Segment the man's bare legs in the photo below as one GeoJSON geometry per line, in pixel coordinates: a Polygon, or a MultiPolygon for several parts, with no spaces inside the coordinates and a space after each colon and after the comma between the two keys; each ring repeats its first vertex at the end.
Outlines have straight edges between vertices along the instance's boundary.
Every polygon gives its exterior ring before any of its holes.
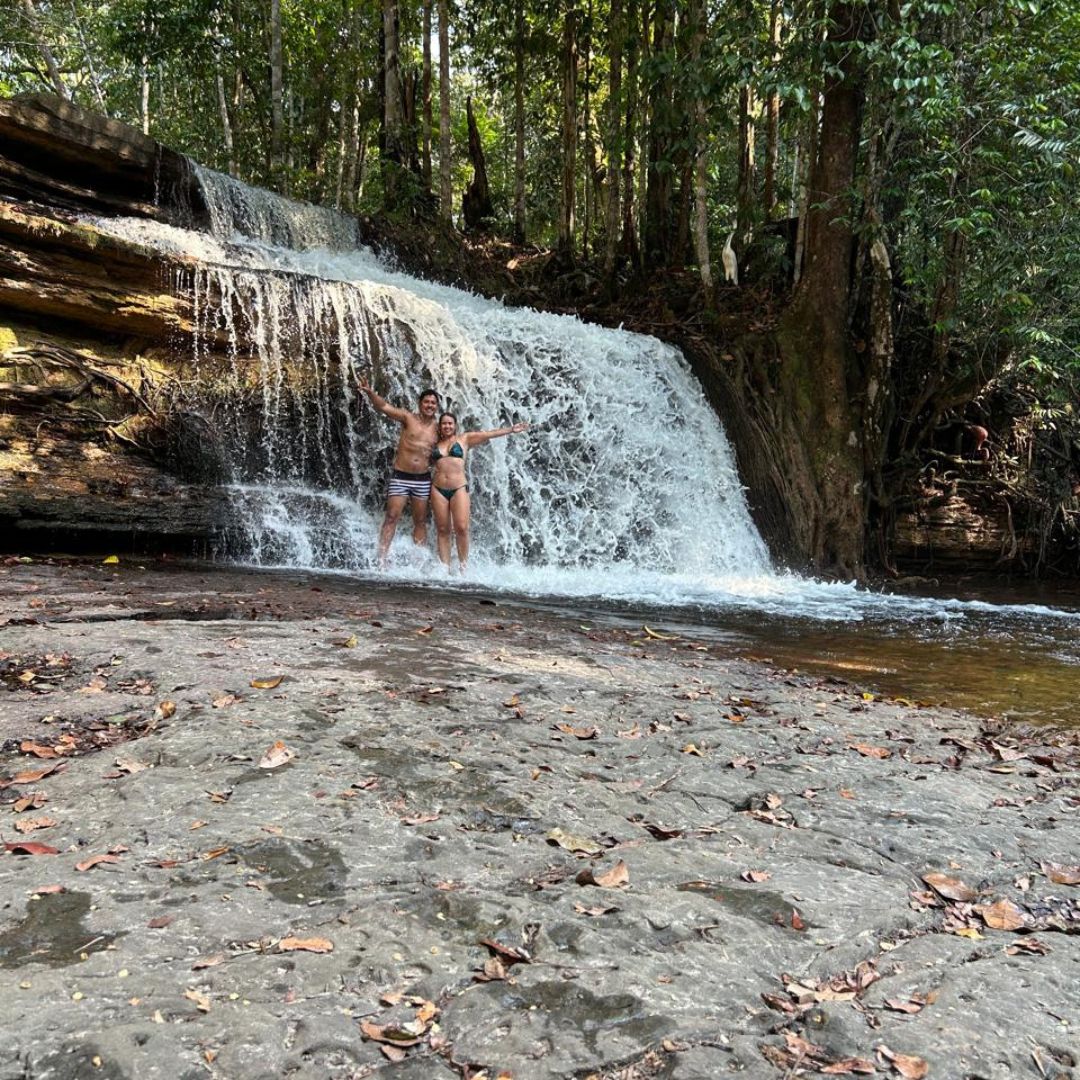
{"type": "Polygon", "coordinates": [[[411,504],[413,524],[413,540],[416,545],[421,546],[425,545],[427,540],[427,516],[428,500],[402,495],[387,496],[385,514],[380,531],[378,550],[378,561],[381,568],[386,566],[389,552],[397,527],[407,502],[411,504]]]}

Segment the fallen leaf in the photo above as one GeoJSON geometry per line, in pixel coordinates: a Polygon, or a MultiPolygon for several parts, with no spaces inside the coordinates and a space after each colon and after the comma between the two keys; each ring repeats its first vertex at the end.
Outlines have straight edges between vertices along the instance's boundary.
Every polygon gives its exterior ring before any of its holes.
{"type": "Polygon", "coordinates": [[[433,625],[428,625],[416,631],[417,634],[425,635],[433,633],[433,625]]]}
{"type": "Polygon", "coordinates": [[[147,924],[147,928],[155,929],[164,928],[168,926],[175,920],[175,916],[171,915],[164,915],[150,919],[147,924]]]}
{"type": "Polygon", "coordinates": [[[922,1010],[924,1004],[908,999],[886,999],[883,1004],[891,1010],[907,1014],[916,1014],[922,1010]]]}
{"type": "Polygon", "coordinates": [[[597,738],[600,733],[599,728],[592,726],[585,728],[577,728],[562,722],[558,722],[554,726],[557,730],[581,740],[588,740],[597,738]]]}
{"type": "Polygon", "coordinates": [[[110,555],[102,560],[102,565],[114,565],[119,564],[120,561],[118,556],[114,555],[110,555]]]}
{"type": "Polygon", "coordinates": [[[416,1045],[421,1041],[421,1035],[407,1030],[401,1025],[378,1025],[366,1020],[361,1020],[360,1028],[364,1036],[373,1041],[399,1047],[404,1047],[416,1045]]]}
{"type": "Polygon", "coordinates": [[[213,699],[212,704],[212,708],[224,708],[243,700],[233,693],[226,693],[213,699]]]}
{"type": "Polygon", "coordinates": [[[973,940],[984,940],[984,936],[976,929],[972,927],[966,927],[952,931],[957,936],[961,936],[973,940]]]}
{"type": "Polygon", "coordinates": [[[508,970],[498,955],[486,959],[482,969],[473,973],[474,981],[483,982],[503,981],[508,977],[508,970]]]}
{"type": "Polygon", "coordinates": [[[643,737],[639,725],[636,721],[631,728],[620,731],[616,731],[616,736],[620,738],[629,739],[635,739],[643,737]]]}
{"type": "Polygon", "coordinates": [[[876,1065],[867,1059],[850,1057],[842,1059],[820,1068],[819,1072],[828,1075],[844,1075],[853,1073],[864,1074],[871,1074],[877,1072],[876,1065]]]}
{"type": "Polygon", "coordinates": [[[58,757],[59,753],[55,748],[30,741],[23,741],[20,745],[20,752],[31,754],[36,757],[46,759],[58,757]]]}
{"type": "Polygon", "coordinates": [[[37,842],[18,841],[16,842],[5,842],[4,849],[14,855],[56,855],[60,850],[49,845],[37,842]]]}
{"type": "Polygon", "coordinates": [[[57,761],[39,770],[33,771],[26,771],[15,774],[10,780],[0,783],[0,787],[17,786],[34,783],[66,768],[66,762],[57,761]]]}
{"type": "Polygon", "coordinates": [[[922,876],[922,880],[941,896],[949,900],[961,902],[970,902],[976,900],[977,892],[959,879],[950,877],[940,872],[932,872],[922,876]]]}
{"type": "Polygon", "coordinates": [[[426,812],[401,818],[402,824],[409,826],[419,825],[429,823],[438,820],[440,816],[439,813],[426,812]]]}
{"type": "Polygon", "coordinates": [[[1039,955],[1045,955],[1051,951],[1049,946],[1037,939],[1033,938],[1017,939],[1005,949],[1006,955],[1017,955],[1021,953],[1029,953],[1039,955]]]}
{"type": "Polygon", "coordinates": [[[76,864],[75,869],[80,872],[85,872],[100,864],[109,863],[118,863],[122,860],[116,855],[110,854],[100,854],[94,855],[83,861],[76,864]]]}
{"type": "Polygon", "coordinates": [[[191,970],[195,971],[204,969],[222,964],[226,958],[222,952],[198,959],[192,966],[191,970]]]}
{"type": "Polygon", "coordinates": [[[610,870],[598,874],[591,868],[584,869],[576,877],[576,882],[580,885],[590,885],[605,888],[618,888],[629,883],[629,873],[628,866],[623,860],[619,860],[610,870]]]}
{"type": "Polygon", "coordinates": [[[592,917],[597,917],[618,911],[618,907],[607,905],[601,905],[587,906],[579,902],[575,902],[573,906],[575,912],[592,917]]]}
{"type": "Polygon", "coordinates": [[[273,769],[282,766],[297,757],[297,751],[289,747],[282,740],[276,740],[264,754],[258,763],[258,767],[265,769],[273,769]]]}
{"type": "Polygon", "coordinates": [[[345,640],[339,643],[341,647],[352,649],[358,645],[359,640],[356,634],[352,634],[345,640]]]}
{"type": "Polygon", "coordinates": [[[279,686],[285,677],[283,674],[275,676],[259,678],[253,678],[249,684],[252,688],[259,689],[273,689],[279,686]]]}
{"type": "Polygon", "coordinates": [[[24,818],[15,822],[15,829],[21,833],[26,833],[41,829],[49,828],[58,824],[57,820],[46,816],[34,818],[24,818]]]}
{"type": "Polygon", "coordinates": [[[976,905],[974,909],[982,918],[985,924],[991,929],[1004,930],[1015,930],[1025,926],[1024,911],[1016,904],[1006,899],[1002,899],[992,904],[986,905],[976,905]]]}
{"type": "Polygon", "coordinates": [[[792,928],[797,931],[803,931],[805,928],[805,923],[800,914],[797,910],[792,909],[790,917],[790,924],[792,928]]]}
{"type": "Polygon", "coordinates": [[[682,748],[681,753],[699,756],[704,756],[702,751],[693,743],[688,743],[682,748]]]}
{"type": "Polygon", "coordinates": [[[854,800],[856,797],[855,792],[850,789],[839,789],[839,795],[843,798],[850,800],[854,800]]]}
{"type": "Polygon", "coordinates": [[[390,1061],[394,1063],[398,1063],[404,1060],[407,1056],[406,1050],[398,1046],[387,1043],[382,1043],[379,1047],[382,1054],[390,1061]]]}
{"type": "Polygon", "coordinates": [[[769,872],[762,870],[747,869],[740,874],[740,878],[745,881],[757,883],[767,880],[772,876],[769,872]]]}
{"type": "Polygon", "coordinates": [[[47,803],[48,799],[44,792],[35,792],[17,800],[12,806],[13,813],[21,813],[29,809],[39,809],[47,803]]]}
{"type": "Polygon", "coordinates": [[[61,894],[66,892],[66,887],[60,884],[50,884],[44,886],[36,887],[32,892],[37,895],[52,895],[61,894]]]}
{"type": "Polygon", "coordinates": [[[655,632],[648,626],[643,624],[642,628],[646,636],[653,639],[665,641],[677,639],[675,635],[666,635],[655,632]]]}
{"type": "Polygon", "coordinates": [[[202,861],[207,861],[215,859],[229,852],[230,848],[227,846],[221,846],[204,853],[201,857],[202,861]]]}
{"type": "Polygon", "coordinates": [[[880,759],[884,759],[892,756],[892,752],[889,748],[879,747],[861,743],[857,744],[849,744],[849,749],[855,749],[860,755],[880,759]]]}
{"type": "Polygon", "coordinates": [[[1071,886],[1080,885],[1080,866],[1074,865],[1067,865],[1050,862],[1042,862],[1039,867],[1045,875],[1052,883],[1071,886]]]}
{"type": "Polygon", "coordinates": [[[158,719],[167,719],[174,715],[176,711],[176,704],[170,700],[165,700],[159,703],[155,711],[158,719]]]}
{"type": "Polygon", "coordinates": [[[304,951],[316,953],[329,953],[333,951],[334,945],[330,940],[319,937],[303,939],[292,937],[285,937],[277,944],[280,952],[297,951],[304,951]]]}
{"type": "Polygon", "coordinates": [[[879,1045],[877,1049],[878,1054],[883,1058],[891,1063],[894,1069],[907,1080],[920,1080],[928,1074],[929,1066],[925,1060],[917,1056],[895,1053],[884,1045],[879,1045]]]}
{"type": "Polygon", "coordinates": [[[590,855],[599,855],[603,850],[601,846],[587,838],[568,833],[559,828],[553,828],[546,834],[545,839],[550,843],[556,844],[566,850],[573,852],[580,852],[590,855]]]}
{"type": "Polygon", "coordinates": [[[210,1000],[207,995],[193,989],[189,989],[184,992],[184,997],[194,1003],[199,1011],[206,1013],[210,1012],[211,1004],[210,1000]]]}

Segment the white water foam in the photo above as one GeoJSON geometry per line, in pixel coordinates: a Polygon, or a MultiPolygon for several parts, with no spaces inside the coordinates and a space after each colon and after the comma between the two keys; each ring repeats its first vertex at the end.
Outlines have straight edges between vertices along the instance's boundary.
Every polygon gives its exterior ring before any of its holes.
{"type": "MultiPolygon", "coordinates": [[[[466,582],[519,594],[696,609],[750,608],[771,615],[829,620],[957,620],[995,606],[875,594],[849,585],[823,583],[775,571],[749,513],[725,434],[678,350],[645,336],[591,326],[573,318],[516,308],[399,273],[364,248],[349,250],[350,225],[331,212],[301,207],[203,172],[216,235],[210,236],[140,220],[92,219],[97,228],[190,260],[192,268],[176,285],[193,296],[197,322],[195,372],[211,338],[227,341],[233,368],[206,403],[223,435],[236,516],[232,531],[235,557],[254,565],[372,573],[385,481],[399,428],[374,414],[356,391],[356,378],[374,373],[390,401],[411,408],[422,386],[435,385],[465,430],[492,428],[523,419],[533,425],[527,434],[498,439],[472,451],[473,547],[466,582]]],[[[385,576],[405,582],[444,583],[448,576],[431,552],[414,550],[403,518],[385,576]]],[[[1075,613],[1031,606],[1014,611],[1027,617],[1076,617],[1075,613]]]]}

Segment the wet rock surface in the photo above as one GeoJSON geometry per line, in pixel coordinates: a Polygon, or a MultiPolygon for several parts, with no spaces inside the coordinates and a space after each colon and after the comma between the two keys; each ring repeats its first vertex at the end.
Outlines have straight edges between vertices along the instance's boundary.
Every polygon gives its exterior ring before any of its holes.
{"type": "Polygon", "coordinates": [[[1080,1078],[1080,833],[1075,738],[1061,732],[1021,737],[966,716],[753,661],[691,634],[528,607],[479,595],[396,590],[335,578],[129,564],[9,562],[0,569],[0,823],[0,970],[6,990],[0,1077],[477,1077],[673,1077],[836,1075],[1080,1078]]]}

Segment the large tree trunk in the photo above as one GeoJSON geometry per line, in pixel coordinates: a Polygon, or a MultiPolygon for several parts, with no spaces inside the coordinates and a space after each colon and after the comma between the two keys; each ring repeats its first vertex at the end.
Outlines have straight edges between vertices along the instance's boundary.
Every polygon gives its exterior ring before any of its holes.
{"type": "Polygon", "coordinates": [[[466,230],[473,231],[483,231],[489,226],[494,214],[486,171],[486,165],[479,130],[476,124],[471,96],[466,99],[469,153],[473,168],[473,177],[463,197],[463,217],[466,230]]]}
{"type": "Polygon", "coordinates": [[[626,24],[627,65],[625,118],[623,130],[622,181],[622,230],[619,245],[620,253],[635,265],[639,260],[635,207],[635,150],[637,137],[636,122],[638,95],[638,39],[632,29],[636,24],[637,0],[627,0],[626,24]]]}
{"type": "Polygon", "coordinates": [[[270,0],[270,58],[271,100],[271,141],[270,170],[275,188],[279,188],[282,180],[284,125],[283,96],[283,53],[281,11],[281,0],[270,0]]]}
{"type": "Polygon", "coordinates": [[[577,11],[572,2],[564,17],[562,44],[562,160],[561,175],[562,181],[556,251],[559,261],[568,265],[573,262],[573,248],[575,224],[577,130],[577,113],[576,100],[578,65],[577,26],[577,11]]]}
{"type": "Polygon", "coordinates": [[[440,208],[442,215],[447,222],[452,222],[453,213],[452,200],[451,158],[450,76],[448,0],[438,0],[438,17],[440,86],[440,208]]]}
{"type": "Polygon", "coordinates": [[[431,0],[423,0],[422,25],[423,44],[422,49],[423,76],[422,81],[422,98],[423,102],[422,115],[422,175],[425,191],[430,193],[432,185],[432,170],[431,141],[433,122],[431,91],[432,81],[431,37],[431,0]]]}
{"type": "MultiPolygon", "coordinates": [[[[707,176],[706,161],[707,115],[704,91],[699,86],[694,93],[694,172],[693,176],[694,220],[693,232],[695,253],[704,292],[706,308],[713,306],[713,285],[708,238],[707,202],[706,180],[707,176]]],[[[707,14],[704,9],[703,0],[691,0],[689,13],[691,24],[691,60],[694,70],[698,71],[707,30],[707,14]]]]}
{"type": "MultiPolygon", "coordinates": [[[[777,91],[773,88],[768,94],[766,108],[766,142],[764,188],[764,215],[767,223],[775,216],[777,201],[777,170],[779,158],[779,121],[780,99],[777,91]]],[[[779,62],[780,24],[780,0],[771,0],[769,27],[769,35],[772,58],[774,66],[779,62]]]]}
{"type": "Polygon", "coordinates": [[[626,31],[623,21],[622,0],[611,0],[610,13],[608,54],[609,64],[608,106],[606,140],[606,185],[607,195],[604,234],[604,277],[610,284],[614,278],[618,236],[620,203],[619,190],[620,156],[620,128],[622,121],[622,49],[626,31]]]}
{"type": "Polygon", "coordinates": [[[863,437],[852,398],[863,389],[849,385],[853,364],[847,331],[850,299],[853,246],[849,201],[854,182],[860,135],[864,77],[850,44],[870,32],[865,10],[848,3],[835,3],[831,10],[827,46],[833,46],[840,60],[825,76],[818,154],[810,173],[804,271],[793,301],[776,334],[784,364],[778,374],[779,388],[795,441],[790,448],[813,494],[809,504],[798,509],[805,547],[813,566],[835,568],[844,575],[862,575],[864,563],[865,515],[863,437]]]}
{"type": "Polygon", "coordinates": [[[514,58],[515,62],[514,89],[514,126],[515,148],[514,169],[513,240],[519,244],[524,244],[526,237],[526,178],[525,145],[524,66],[525,36],[524,0],[515,0],[514,58]]]}
{"type": "MultiPolygon", "coordinates": [[[[670,160],[672,136],[675,127],[672,66],[668,64],[662,73],[658,74],[649,88],[650,104],[650,121],[648,133],[648,157],[645,202],[645,223],[643,231],[643,256],[646,267],[661,267],[668,263],[674,246],[673,183],[674,171],[670,160]]],[[[674,41],[674,19],[670,0],[658,0],[653,29],[653,55],[672,54],[674,41]]]]}
{"type": "Polygon", "coordinates": [[[384,206],[389,211],[399,210],[403,194],[403,167],[405,162],[403,96],[399,65],[399,0],[382,0],[384,55],[383,86],[383,129],[384,133],[383,170],[384,206]]]}

